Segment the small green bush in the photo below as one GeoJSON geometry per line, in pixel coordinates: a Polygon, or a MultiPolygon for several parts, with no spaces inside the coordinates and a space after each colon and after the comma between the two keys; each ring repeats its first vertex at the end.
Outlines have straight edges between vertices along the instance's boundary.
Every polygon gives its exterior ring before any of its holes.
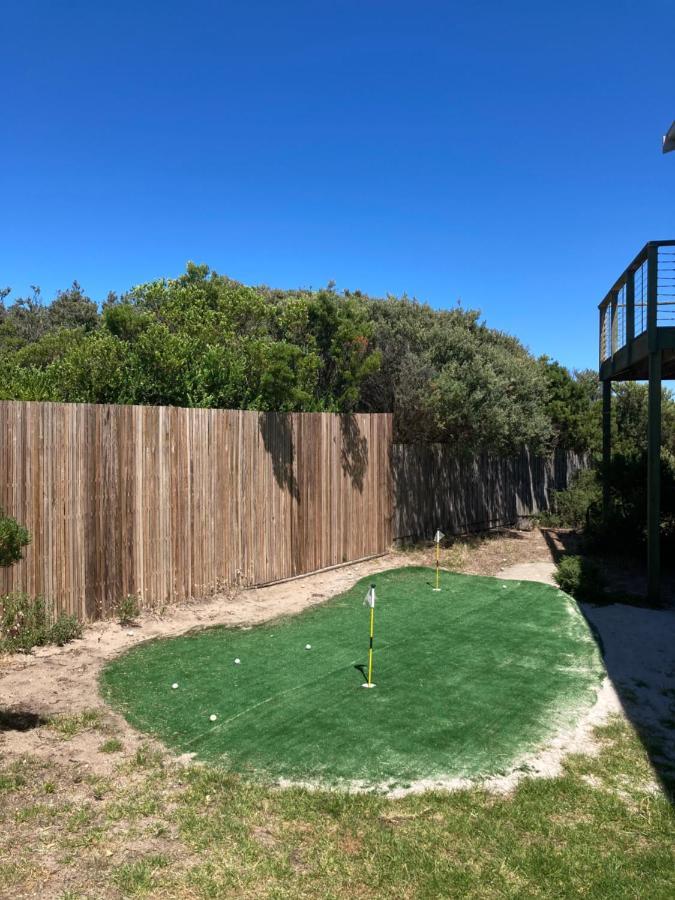
{"type": "Polygon", "coordinates": [[[600,571],[596,564],[590,560],[580,556],[571,555],[563,557],[554,574],[554,579],[563,591],[571,595],[576,599],[592,602],[602,600],[604,596],[604,582],[600,571]]]}
{"type": "Polygon", "coordinates": [[[53,643],[60,646],[82,635],[82,624],[73,616],[62,614],[54,620],[52,609],[42,597],[33,598],[24,593],[17,592],[0,597],[0,652],[28,652],[35,647],[53,643]]]}
{"type": "Polygon", "coordinates": [[[82,625],[76,616],[62,613],[58,617],[50,629],[48,642],[61,646],[82,636],[82,625]]]}
{"type": "Polygon", "coordinates": [[[140,613],[140,607],[138,597],[130,594],[120,599],[117,603],[115,607],[119,623],[124,626],[134,624],[140,613]]]}
{"type": "Polygon", "coordinates": [[[47,637],[50,625],[46,602],[40,597],[33,598],[24,593],[17,592],[4,596],[0,599],[2,610],[1,624],[2,628],[2,634],[0,640],[4,649],[12,652],[20,651],[27,652],[36,646],[41,646],[47,643],[47,637]]]}
{"type": "Polygon", "coordinates": [[[23,558],[22,550],[31,542],[31,537],[27,529],[21,525],[13,518],[5,515],[0,507],[0,567],[8,567],[23,558]]]}

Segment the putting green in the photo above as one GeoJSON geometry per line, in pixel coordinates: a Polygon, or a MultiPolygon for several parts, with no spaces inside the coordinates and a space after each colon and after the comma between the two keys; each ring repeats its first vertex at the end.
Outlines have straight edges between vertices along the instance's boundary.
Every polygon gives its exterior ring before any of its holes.
{"type": "Polygon", "coordinates": [[[441,593],[433,593],[433,569],[411,567],[375,574],[341,596],[297,615],[247,629],[216,628],[141,645],[109,664],[100,677],[104,695],[136,728],[153,733],[176,751],[189,752],[250,776],[337,784],[348,781],[387,785],[504,773],[547,742],[558,730],[571,726],[594,701],[603,671],[596,645],[573,600],[555,588],[543,584],[443,573],[441,593]],[[363,675],[355,666],[367,663],[369,610],[362,601],[372,581],[377,591],[374,690],[362,689],[363,675]]]}

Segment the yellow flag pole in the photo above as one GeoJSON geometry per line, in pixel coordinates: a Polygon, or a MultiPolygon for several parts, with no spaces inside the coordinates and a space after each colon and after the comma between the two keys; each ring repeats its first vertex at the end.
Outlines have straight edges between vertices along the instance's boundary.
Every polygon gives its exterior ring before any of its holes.
{"type": "Polygon", "coordinates": [[[371,606],[370,613],[370,634],[369,653],[368,676],[368,684],[372,685],[373,650],[374,626],[374,606],[371,606]]]}
{"type": "Polygon", "coordinates": [[[439,530],[437,530],[434,540],[436,545],[436,574],[434,591],[438,592],[441,590],[440,585],[440,541],[443,536],[439,530]]]}
{"type": "Polygon", "coordinates": [[[375,589],[375,585],[372,583],[370,589],[366,597],[366,602],[370,607],[370,623],[369,644],[368,667],[367,682],[361,686],[365,688],[374,688],[375,684],[372,682],[373,660],[374,628],[375,589]]]}

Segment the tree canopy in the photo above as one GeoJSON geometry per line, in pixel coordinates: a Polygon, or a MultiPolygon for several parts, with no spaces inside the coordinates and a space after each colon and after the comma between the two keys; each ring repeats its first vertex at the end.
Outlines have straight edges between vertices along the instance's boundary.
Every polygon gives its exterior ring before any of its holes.
{"type": "Polygon", "coordinates": [[[352,410],[358,405],[360,384],[379,364],[379,354],[372,348],[371,331],[363,305],[329,291],[270,298],[264,293],[213,273],[204,266],[189,265],[186,274],[174,280],[160,280],[136,287],[122,297],[109,296],[100,310],[75,284],[46,307],[33,298],[19,300],[0,313],[0,350],[5,358],[0,381],[0,396],[7,398],[102,403],[128,403],[277,410],[352,410]]]}
{"type": "MultiPolygon", "coordinates": [[[[508,452],[525,444],[538,451],[554,447],[598,451],[600,444],[600,402],[595,372],[572,373],[547,357],[536,359],[516,338],[486,326],[477,311],[458,308],[439,311],[408,297],[373,298],[356,291],[339,293],[331,283],[325,289],[288,291],[245,285],[191,262],[182,276],[138,285],[119,297],[111,293],[100,305],[88,297],[77,282],[45,304],[37,287],[32,296],[8,301],[8,290],[0,291],[0,399],[152,404],[290,411],[393,411],[397,440],[451,442],[464,452],[483,450],[508,452]]],[[[617,387],[616,417],[629,443],[644,441],[645,398],[642,386],[629,385],[617,387]]],[[[668,392],[664,396],[664,441],[675,449],[675,408],[668,392]]]]}

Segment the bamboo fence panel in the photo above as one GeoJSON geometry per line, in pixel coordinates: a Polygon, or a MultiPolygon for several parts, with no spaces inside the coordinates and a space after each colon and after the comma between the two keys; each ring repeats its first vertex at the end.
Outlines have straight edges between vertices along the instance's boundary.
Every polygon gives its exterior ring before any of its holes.
{"type": "Polygon", "coordinates": [[[2,401],[0,405],[0,507],[26,525],[34,538],[21,563],[0,572],[0,594],[20,590],[49,597],[58,609],[91,621],[110,615],[118,599],[136,593],[144,606],[160,606],[234,585],[251,586],[282,580],[388,551],[394,539],[430,538],[438,527],[450,535],[510,525],[550,508],[552,490],[566,489],[574,472],[588,464],[584,456],[559,451],[549,458],[532,456],[526,449],[514,457],[459,456],[450,445],[392,445],[392,416],[385,414],[264,413],[245,411],[2,401]]]}
{"type": "Polygon", "coordinates": [[[47,596],[58,609],[90,621],[110,615],[118,599],[136,593],[144,606],[159,606],[233,585],[251,586],[280,580],[386,551],[392,542],[390,473],[391,415],[289,414],[179,408],[4,402],[0,402],[0,507],[26,525],[33,539],[21,563],[0,571],[0,594],[15,590],[47,596]]]}

